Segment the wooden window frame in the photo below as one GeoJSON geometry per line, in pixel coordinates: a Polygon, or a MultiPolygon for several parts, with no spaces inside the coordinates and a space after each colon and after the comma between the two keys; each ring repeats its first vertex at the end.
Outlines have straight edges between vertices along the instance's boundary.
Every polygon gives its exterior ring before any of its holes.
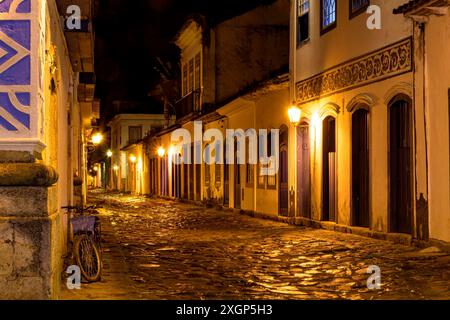
{"type": "Polygon", "coordinates": [[[299,9],[300,1],[303,1],[301,0],[297,0],[296,13],[296,33],[297,31],[296,41],[297,47],[299,47],[306,43],[310,41],[311,25],[311,18],[310,20],[311,8],[310,6],[312,1],[308,0],[309,4],[308,12],[304,13],[301,15],[299,15],[299,9]],[[300,18],[307,15],[308,17],[308,35],[305,39],[301,40],[300,37],[300,18]]]}
{"type": "Polygon", "coordinates": [[[349,0],[349,18],[350,20],[358,16],[367,11],[367,8],[371,5],[370,0],[367,1],[369,2],[365,5],[361,7],[355,11],[352,10],[352,0],[349,0]]]}
{"type": "Polygon", "coordinates": [[[335,21],[331,24],[327,26],[324,26],[323,23],[324,9],[323,2],[326,0],[320,0],[320,34],[321,36],[336,28],[337,27],[338,13],[338,0],[335,0],[335,21]]]}
{"type": "Polygon", "coordinates": [[[141,126],[129,126],[128,129],[128,137],[129,143],[135,143],[143,138],[143,127],[141,126]],[[131,139],[131,133],[132,129],[139,129],[140,131],[140,138],[135,141],[131,139]]]}

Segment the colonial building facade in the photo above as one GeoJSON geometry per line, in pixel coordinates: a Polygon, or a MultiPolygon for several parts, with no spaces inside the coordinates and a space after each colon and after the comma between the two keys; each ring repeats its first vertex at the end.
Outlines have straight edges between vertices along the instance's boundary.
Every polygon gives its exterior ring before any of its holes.
{"type": "MultiPolygon", "coordinates": [[[[291,31],[291,63],[292,77],[291,96],[303,112],[302,125],[298,127],[294,147],[298,148],[297,189],[297,215],[319,221],[328,221],[337,225],[361,227],[375,232],[407,234],[414,239],[423,240],[433,239],[449,240],[448,167],[448,135],[438,137],[434,130],[447,133],[448,124],[445,120],[447,102],[445,98],[449,82],[435,70],[439,85],[422,83],[429,80],[431,70],[424,65],[423,54],[426,45],[421,39],[424,33],[422,24],[395,13],[405,1],[315,1],[300,0],[292,2],[291,31]],[[368,28],[366,9],[374,4],[381,12],[381,25],[379,29],[368,28]],[[438,170],[429,165],[438,160],[441,164],[438,170]],[[429,121],[439,122],[440,130],[429,121]],[[440,171],[440,180],[432,169],[440,171]],[[433,206],[439,206],[439,210],[433,210],[433,206]]],[[[430,5],[432,1],[413,1],[415,6],[430,5]]],[[[436,56],[434,61],[446,65],[445,58],[436,56]]],[[[441,17],[432,22],[441,20],[442,26],[449,23],[441,17]]],[[[445,3],[434,0],[436,5],[445,3]]]]}
{"type": "Polygon", "coordinates": [[[65,252],[66,227],[67,221],[60,208],[68,205],[83,204],[86,195],[87,161],[87,146],[92,130],[92,121],[99,117],[98,103],[94,103],[93,48],[92,20],[94,12],[94,2],[89,0],[63,1],[45,0],[21,1],[12,0],[0,2],[0,42],[1,46],[0,73],[0,272],[0,299],[44,299],[57,298],[60,287],[62,256],[65,252]],[[67,17],[68,5],[78,5],[82,10],[81,30],[69,30],[64,22],[67,17]]]}
{"type": "Polygon", "coordinates": [[[120,114],[115,116],[109,124],[111,131],[111,156],[109,162],[109,168],[110,172],[109,177],[109,187],[114,190],[119,190],[125,192],[131,192],[139,194],[146,194],[150,193],[148,185],[149,177],[148,165],[147,161],[148,157],[143,147],[142,139],[152,132],[158,131],[164,127],[165,123],[164,115],[155,114],[120,114]]]}
{"type": "MultiPolygon", "coordinates": [[[[414,77],[414,101],[416,112],[421,115],[421,121],[416,123],[416,126],[423,126],[422,131],[425,135],[427,192],[423,196],[419,194],[420,206],[418,210],[428,210],[429,222],[428,232],[431,239],[450,241],[450,64],[449,60],[450,54],[450,8],[448,1],[425,1],[410,1],[395,9],[394,13],[405,17],[413,27],[415,72],[414,77]]],[[[418,228],[418,238],[428,230],[418,228]]]]}

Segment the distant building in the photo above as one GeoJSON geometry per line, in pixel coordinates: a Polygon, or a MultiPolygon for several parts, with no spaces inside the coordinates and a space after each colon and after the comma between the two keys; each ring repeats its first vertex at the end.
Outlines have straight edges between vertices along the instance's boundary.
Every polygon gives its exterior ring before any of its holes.
{"type": "Polygon", "coordinates": [[[165,121],[164,115],[160,114],[120,114],[115,116],[108,125],[111,129],[111,145],[112,157],[110,158],[109,175],[109,188],[126,192],[134,192],[140,194],[144,194],[146,189],[143,175],[149,171],[144,166],[144,153],[140,146],[143,138],[152,131],[156,131],[164,127],[165,121]]]}

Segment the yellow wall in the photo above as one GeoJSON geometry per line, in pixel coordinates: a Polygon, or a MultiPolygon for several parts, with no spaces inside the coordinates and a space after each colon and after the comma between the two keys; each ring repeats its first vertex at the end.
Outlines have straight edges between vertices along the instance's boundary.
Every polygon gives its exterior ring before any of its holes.
{"type": "Polygon", "coordinates": [[[449,123],[449,100],[448,91],[450,88],[450,45],[449,41],[450,37],[450,14],[443,17],[431,17],[429,23],[426,24],[426,108],[427,116],[428,138],[429,194],[430,226],[430,234],[431,238],[450,241],[450,176],[449,123]]]}

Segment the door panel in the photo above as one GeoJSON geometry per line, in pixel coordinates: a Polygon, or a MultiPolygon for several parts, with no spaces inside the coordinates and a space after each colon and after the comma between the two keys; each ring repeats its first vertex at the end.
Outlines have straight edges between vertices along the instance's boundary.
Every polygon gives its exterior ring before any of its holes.
{"type": "Polygon", "coordinates": [[[288,168],[288,129],[285,125],[280,130],[280,137],[279,162],[279,182],[278,186],[279,198],[279,214],[282,216],[288,216],[289,212],[289,201],[288,168]]]}
{"type": "Polygon", "coordinates": [[[285,145],[280,152],[280,157],[279,180],[279,214],[283,216],[288,216],[289,208],[289,200],[288,177],[288,160],[287,149],[285,145]]]}
{"type": "Polygon", "coordinates": [[[352,116],[352,221],[353,226],[366,227],[370,227],[369,189],[369,154],[368,131],[368,110],[360,109],[355,112],[352,116]]]}
{"type": "Polygon", "coordinates": [[[336,120],[331,115],[323,121],[322,166],[322,220],[327,221],[336,221],[336,181],[337,179],[336,172],[336,120]]]}
{"type": "Polygon", "coordinates": [[[389,122],[390,136],[389,140],[390,144],[389,148],[390,182],[389,180],[390,194],[390,231],[395,232],[412,234],[412,216],[413,212],[412,195],[413,190],[412,187],[412,144],[411,109],[408,102],[401,100],[392,104],[389,111],[389,122]]]}

